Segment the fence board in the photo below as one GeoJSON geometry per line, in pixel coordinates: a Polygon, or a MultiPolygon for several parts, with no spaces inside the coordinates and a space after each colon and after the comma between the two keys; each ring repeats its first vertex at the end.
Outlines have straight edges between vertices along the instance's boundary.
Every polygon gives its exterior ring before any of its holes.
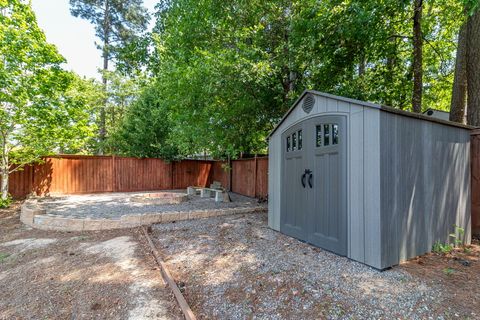
{"type": "MultiPolygon", "coordinates": [[[[32,188],[33,180],[33,174],[34,170],[33,166],[25,166],[24,168],[18,171],[14,171],[9,177],[9,193],[15,198],[22,198],[31,192],[32,188]]],[[[0,180],[1,183],[1,177],[0,180]]]]}
{"type": "Polygon", "coordinates": [[[228,164],[227,162],[223,161],[213,161],[212,164],[212,174],[211,178],[212,182],[217,181],[221,183],[222,187],[228,189],[230,188],[229,183],[229,177],[230,173],[229,171],[224,169],[224,166],[228,164]]]}
{"type": "Polygon", "coordinates": [[[172,172],[171,170],[172,164],[159,159],[144,159],[122,158],[115,157],[113,170],[115,178],[115,190],[122,192],[171,189],[172,172]]]}
{"type": "Polygon", "coordinates": [[[255,197],[259,198],[263,198],[267,197],[268,193],[268,158],[258,158],[257,161],[257,165],[256,186],[256,192],[255,197]]]}
{"type": "Polygon", "coordinates": [[[232,191],[241,194],[253,197],[255,196],[255,159],[246,159],[244,160],[238,160],[232,161],[232,191]]]}
{"type": "Polygon", "coordinates": [[[182,162],[173,162],[173,189],[183,189],[193,185],[205,187],[211,182],[211,178],[210,173],[212,166],[212,161],[194,160],[183,160],[182,162]]]}

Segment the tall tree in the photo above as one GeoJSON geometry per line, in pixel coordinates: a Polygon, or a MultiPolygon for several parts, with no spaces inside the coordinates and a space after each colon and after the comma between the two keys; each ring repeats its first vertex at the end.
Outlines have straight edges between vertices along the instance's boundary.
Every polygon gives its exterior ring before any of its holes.
{"type": "Polygon", "coordinates": [[[77,130],[88,130],[88,120],[84,121],[84,115],[85,106],[73,103],[65,94],[72,82],[73,75],[61,69],[61,64],[65,61],[53,45],[47,43],[45,36],[37,24],[35,16],[29,4],[19,0],[0,0],[0,155],[1,197],[4,201],[8,196],[9,175],[13,172],[22,169],[25,165],[39,160],[42,156],[69,145],[71,139],[79,136],[70,133],[77,130]]]}
{"type": "MultiPolygon", "coordinates": [[[[88,20],[95,26],[96,36],[100,39],[101,43],[96,46],[102,50],[103,67],[102,81],[106,89],[108,79],[105,72],[109,70],[109,64],[112,60],[117,61],[122,58],[123,54],[128,52],[127,48],[131,48],[132,44],[139,43],[139,35],[146,30],[149,17],[146,9],[142,6],[143,0],[70,0],[71,10],[72,15],[88,20]]],[[[106,136],[106,110],[108,101],[105,99],[104,108],[100,109],[99,130],[99,153],[103,153],[102,146],[106,136]]]]}
{"type": "Polygon", "coordinates": [[[460,123],[466,123],[465,115],[467,99],[467,68],[466,64],[467,52],[467,27],[465,23],[460,28],[458,36],[458,42],[456,55],[455,72],[450,109],[449,120],[460,123]]]}
{"type": "Polygon", "coordinates": [[[467,116],[469,125],[480,126],[480,11],[478,8],[467,18],[467,48],[466,67],[467,89],[467,116]]]}
{"type": "Polygon", "coordinates": [[[422,26],[423,4],[423,0],[414,0],[413,3],[413,71],[413,83],[412,104],[412,108],[414,112],[420,113],[422,110],[423,77],[423,37],[422,26]]]}

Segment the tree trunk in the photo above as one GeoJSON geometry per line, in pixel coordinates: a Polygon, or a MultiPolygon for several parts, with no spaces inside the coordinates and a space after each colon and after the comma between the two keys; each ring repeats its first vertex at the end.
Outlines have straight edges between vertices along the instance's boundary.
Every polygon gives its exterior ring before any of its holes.
{"type": "Polygon", "coordinates": [[[364,52],[363,51],[360,57],[360,60],[358,70],[358,75],[359,77],[363,77],[365,75],[366,65],[366,60],[364,52]]]}
{"type": "Polygon", "coordinates": [[[467,83],[467,116],[468,124],[475,126],[480,126],[480,9],[467,18],[467,55],[466,59],[467,65],[466,71],[467,83]]]}
{"type": "Polygon", "coordinates": [[[1,174],[1,198],[2,200],[6,200],[8,198],[9,180],[8,167],[6,170],[2,165],[1,174]]]}
{"type": "Polygon", "coordinates": [[[422,99],[423,77],[423,37],[421,24],[422,20],[423,0],[414,0],[413,32],[413,84],[412,107],[414,112],[420,113],[422,110],[422,99]]]}
{"type": "Polygon", "coordinates": [[[99,154],[102,155],[103,153],[103,146],[106,136],[106,111],[108,99],[107,94],[107,77],[106,72],[108,71],[109,59],[109,35],[110,31],[109,14],[109,1],[107,0],[105,3],[105,13],[103,31],[104,42],[103,47],[102,53],[103,57],[103,70],[102,81],[104,89],[105,97],[104,103],[100,110],[99,138],[100,145],[99,146],[99,154]]]}
{"type": "Polygon", "coordinates": [[[467,26],[465,22],[461,27],[459,31],[456,59],[455,72],[452,94],[449,119],[454,122],[463,123],[466,121],[465,116],[467,97],[467,83],[466,66],[467,32],[467,26]]]}
{"type": "Polygon", "coordinates": [[[9,183],[9,159],[7,145],[7,133],[1,131],[1,135],[0,139],[1,143],[0,166],[0,174],[1,184],[0,188],[1,198],[3,200],[7,199],[8,195],[9,183]]]}

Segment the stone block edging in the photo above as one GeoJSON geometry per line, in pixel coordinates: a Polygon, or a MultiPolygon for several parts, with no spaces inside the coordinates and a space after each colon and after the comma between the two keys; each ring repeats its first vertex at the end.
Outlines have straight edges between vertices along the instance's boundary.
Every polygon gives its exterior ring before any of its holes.
{"type": "Polygon", "coordinates": [[[120,219],[96,219],[71,217],[50,215],[46,214],[46,210],[40,208],[33,202],[27,202],[22,205],[21,210],[20,218],[23,223],[31,227],[42,230],[61,231],[89,231],[130,228],[158,223],[167,223],[175,221],[189,220],[236,214],[242,214],[262,212],[266,212],[268,208],[260,206],[204,210],[184,211],[176,211],[157,213],[150,213],[134,215],[125,215],[120,217],[120,219]]]}

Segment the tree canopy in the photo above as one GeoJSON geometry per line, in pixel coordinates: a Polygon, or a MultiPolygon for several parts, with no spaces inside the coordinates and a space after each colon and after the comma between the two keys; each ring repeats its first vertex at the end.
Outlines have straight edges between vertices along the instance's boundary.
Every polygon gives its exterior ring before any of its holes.
{"type": "Polygon", "coordinates": [[[0,166],[2,199],[7,198],[8,184],[8,175],[15,170],[21,170],[25,165],[39,160],[41,156],[62,150],[80,151],[92,132],[91,117],[93,104],[86,103],[84,86],[88,83],[71,72],[64,71],[61,65],[65,60],[57,51],[56,47],[47,42],[44,34],[37,24],[35,16],[30,6],[19,0],[0,0],[0,166]]]}
{"type": "Polygon", "coordinates": [[[266,153],[266,135],[303,89],[313,89],[387,105],[412,111],[413,79],[420,66],[421,109],[435,108],[448,111],[451,98],[458,31],[465,20],[464,2],[456,0],[421,1],[422,13],[415,43],[413,26],[414,6],[411,0],[362,1],[316,0],[223,1],[164,0],[157,5],[156,24],[147,41],[152,44],[148,69],[152,85],[144,90],[157,89],[159,102],[151,106],[168,113],[169,129],[167,141],[172,141],[180,154],[187,155],[205,151],[215,156],[237,156],[243,153],[266,153]],[[417,69],[414,73],[414,52],[421,54],[417,69]],[[414,45],[420,41],[424,44],[419,50],[414,45]]]}

